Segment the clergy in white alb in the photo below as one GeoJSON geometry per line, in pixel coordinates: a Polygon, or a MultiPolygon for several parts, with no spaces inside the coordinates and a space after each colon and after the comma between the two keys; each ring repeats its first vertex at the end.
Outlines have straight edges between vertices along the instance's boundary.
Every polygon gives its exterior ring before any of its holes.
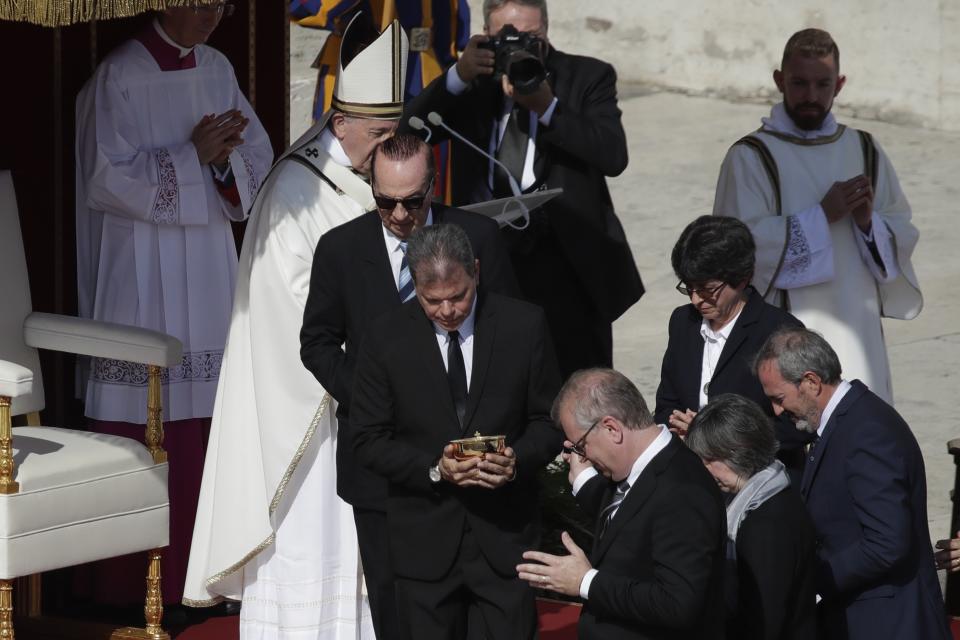
{"type": "MultiPolygon", "coordinates": [[[[183,603],[192,606],[209,606],[223,599],[242,600],[240,635],[242,640],[329,638],[374,638],[364,589],[352,509],[336,495],[336,402],[301,364],[299,336],[316,244],[323,233],[374,208],[372,190],[364,178],[374,146],[394,132],[403,98],[392,93],[403,79],[407,38],[396,21],[340,70],[333,109],[290,147],[271,172],[254,205],[241,252],[238,281],[211,432],[183,603]],[[396,103],[388,116],[378,117],[376,109],[396,103]]],[[[342,47],[351,45],[348,28],[342,47]]]]}
{"type": "Polygon", "coordinates": [[[839,73],[839,51],[827,32],[809,28],[794,35],[787,44],[781,69],[774,76],[784,98],[762,122],[762,127],[734,144],[723,161],[717,186],[713,214],[737,217],[749,225],[757,244],[756,269],[752,283],[771,304],[780,305],[835,346],[845,371],[867,384],[873,392],[892,404],[893,396],[881,317],[912,319],[922,310],[922,295],[910,260],[919,235],[911,220],[911,210],[890,160],[869,134],[837,123],[830,111],[834,98],[845,83],[839,73]]]}
{"type": "MultiPolygon", "coordinates": [[[[160,330],[179,338],[184,348],[182,363],[163,372],[165,443],[171,462],[171,546],[164,559],[165,597],[178,602],[184,576],[207,434],[229,320],[238,256],[230,222],[243,220],[274,157],[269,138],[238,86],[231,63],[219,52],[203,43],[219,22],[223,5],[200,9],[181,8],[164,11],[137,36],[119,46],[105,58],[77,97],[76,196],[78,304],[80,316],[160,330]]],[[[93,420],[93,430],[142,438],[146,415],[146,366],[120,361],[93,358],[86,380],[85,414],[93,420]]],[[[104,580],[104,601],[136,601],[117,576],[104,580]]]]}

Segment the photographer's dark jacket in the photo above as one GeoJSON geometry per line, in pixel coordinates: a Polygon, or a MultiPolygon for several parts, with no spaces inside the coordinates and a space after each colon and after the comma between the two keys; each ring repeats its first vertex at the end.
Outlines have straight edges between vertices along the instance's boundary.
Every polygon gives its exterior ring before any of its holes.
{"type": "MultiPolygon", "coordinates": [[[[550,49],[546,62],[551,88],[559,100],[548,126],[539,125],[536,140],[536,189],[563,188],[565,193],[546,204],[529,229],[523,232],[505,231],[524,296],[545,307],[564,375],[574,368],[611,364],[612,338],[607,353],[564,355],[572,344],[589,342],[588,332],[610,331],[610,324],[640,298],[644,290],[620,221],[616,217],[605,177],[620,175],[628,165],[627,146],[616,95],[616,73],[611,65],[593,58],[571,55],[550,49]],[[592,327],[581,329],[585,315],[592,327]],[[537,260],[523,260],[533,253],[537,260]]],[[[438,111],[450,126],[483,149],[487,150],[494,121],[502,111],[503,98],[500,86],[488,77],[474,83],[467,91],[457,97],[446,90],[446,73],[433,82],[409,104],[400,128],[405,128],[410,114],[426,119],[429,112],[438,111]]],[[[453,140],[452,200],[456,206],[490,199],[488,160],[458,141],[453,140]]],[[[431,143],[448,138],[443,130],[434,126],[431,143]]]]}

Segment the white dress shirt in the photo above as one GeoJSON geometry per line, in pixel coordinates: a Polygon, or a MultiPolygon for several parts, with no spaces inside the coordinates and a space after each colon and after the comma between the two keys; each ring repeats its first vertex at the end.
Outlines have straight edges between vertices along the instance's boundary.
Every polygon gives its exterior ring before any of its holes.
{"type": "MultiPolygon", "coordinates": [[[[636,483],[639,477],[653,458],[669,445],[673,437],[666,425],[658,425],[660,432],[654,440],[635,461],[627,478],[630,488],[626,491],[627,496],[636,483]]],[[[597,471],[592,466],[579,473],[574,482],[573,491],[574,497],[587,481],[597,475],[597,471]]],[[[592,567],[583,577],[579,589],[581,598],[587,599],[591,583],[599,571],[592,567]]],[[[612,510],[609,517],[613,520],[620,506],[612,510]]]]}
{"type": "Polygon", "coordinates": [[[702,321],[700,333],[704,343],[699,391],[699,405],[698,410],[703,408],[708,403],[708,385],[714,375],[721,353],[731,333],[743,310],[742,306],[733,319],[718,331],[712,329],[709,322],[705,317],[702,321]]]}
{"type": "MultiPolygon", "coordinates": [[[[468,392],[470,387],[472,376],[473,350],[474,340],[475,316],[477,300],[475,296],[470,312],[458,329],[459,335],[459,341],[465,368],[467,387],[468,392]]],[[[433,324],[438,345],[442,357],[445,370],[449,369],[447,348],[449,344],[450,338],[446,329],[434,322],[433,324]]]]}
{"type": "Polygon", "coordinates": [[[821,437],[825,427],[837,406],[852,386],[848,381],[842,379],[833,394],[820,417],[820,422],[817,431],[817,436],[821,437]]]}
{"type": "MultiPolygon", "coordinates": [[[[386,226],[382,225],[383,235],[388,257],[390,264],[394,282],[398,287],[399,292],[399,279],[402,261],[404,253],[400,246],[403,241],[389,230],[386,226]]],[[[432,209],[429,209],[425,223],[425,227],[433,224],[432,215],[432,209]]]]}
{"type": "MultiPolygon", "coordinates": [[[[549,126],[558,103],[556,95],[547,109],[542,116],[537,117],[536,112],[530,111],[529,130],[529,137],[522,176],[519,185],[521,190],[525,190],[535,183],[534,163],[536,146],[535,141],[539,125],[549,126]]],[[[504,97],[500,115],[491,131],[491,135],[488,147],[488,151],[491,155],[495,156],[503,135],[512,110],[514,101],[509,98],[504,97]]],[[[452,65],[446,76],[446,89],[453,95],[460,95],[469,87],[458,75],[456,65],[452,65]]],[[[493,191],[494,164],[491,160],[488,164],[488,187],[493,191]]]]}

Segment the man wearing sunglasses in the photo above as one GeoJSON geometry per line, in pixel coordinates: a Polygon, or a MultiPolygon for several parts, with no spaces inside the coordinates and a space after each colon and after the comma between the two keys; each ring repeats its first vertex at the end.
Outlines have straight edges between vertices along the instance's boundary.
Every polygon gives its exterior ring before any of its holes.
{"type": "MultiPolygon", "coordinates": [[[[324,234],[319,241],[314,256],[300,339],[302,362],[338,403],[337,484],[340,495],[353,505],[361,553],[369,590],[380,584],[383,601],[392,599],[393,577],[388,553],[386,515],[387,484],[384,479],[361,467],[354,459],[351,414],[352,389],[357,351],[372,320],[414,298],[414,287],[405,254],[407,240],[415,229],[436,224],[457,224],[465,230],[484,269],[480,279],[484,290],[516,295],[518,287],[496,223],[479,214],[455,209],[431,202],[435,175],[434,157],[429,146],[416,136],[401,134],[383,141],[373,152],[371,179],[374,209],[324,234]]],[[[377,638],[394,637],[397,626],[380,624],[377,638]]]]}

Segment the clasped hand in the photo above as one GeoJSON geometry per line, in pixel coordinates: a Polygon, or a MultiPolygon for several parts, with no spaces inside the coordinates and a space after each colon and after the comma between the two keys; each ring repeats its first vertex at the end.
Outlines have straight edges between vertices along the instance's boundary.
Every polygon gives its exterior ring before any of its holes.
{"type": "Polygon", "coordinates": [[[870,181],[863,175],[859,175],[846,181],[835,182],[828,191],[820,203],[828,222],[832,224],[848,215],[852,215],[856,224],[864,233],[868,233],[871,227],[874,194],[870,181]]]}
{"type": "Polygon", "coordinates": [[[454,456],[454,446],[448,444],[444,449],[439,462],[439,469],[443,480],[461,487],[478,487],[490,489],[497,489],[512,480],[516,472],[516,456],[512,448],[507,447],[502,455],[487,453],[480,457],[475,457],[464,460],[457,460],[454,456]]]}
{"type": "Polygon", "coordinates": [[[231,152],[243,142],[242,134],[249,121],[239,110],[233,109],[218,115],[204,115],[200,122],[195,126],[191,135],[191,141],[195,146],[200,164],[224,165],[227,161],[231,152]]]}

